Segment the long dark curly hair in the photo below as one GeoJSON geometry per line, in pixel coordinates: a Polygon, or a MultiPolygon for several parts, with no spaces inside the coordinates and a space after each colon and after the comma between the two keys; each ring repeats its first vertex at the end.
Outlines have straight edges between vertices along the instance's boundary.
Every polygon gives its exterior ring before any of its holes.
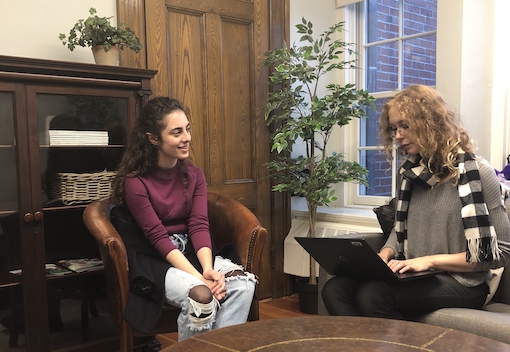
{"type": "MultiPolygon", "coordinates": [[[[474,157],[474,146],[467,132],[462,126],[459,118],[448,106],[437,90],[423,85],[412,85],[402,91],[389,100],[383,107],[380,119],[380,135],[389,162],[393,160],[392,152],[394,141],[389,130],[389,109],[396,108],[409,126],[409,133],[413,135],[414,140],[421,148],[420,154],[422,158],[422,163],[426,165],[431,172],[442,178],[446,177],[456,179],[458,171],[456,160],[459,148],[474,157]]],[[[400,155],[405,156],[404,148],[399,148],[400,155]]]]}
{"type": "MultiPolygon", "coordinates": [[[[156,97],[149,101],[143,108],[137,120],[133,129],[124,154],[120,163],[115,177],[112,182],[112,199],[114,203],[122,203],[124,192],[124,185],[126,177],[130,177],[136,175],[144,175],[153,167],[157,164],[158,158],[158,150],[148,139],[147,133],[154,135],[161,139],[161,133],[166,126],[167,121],[166,117],[173,112],[178,110],[182,111],[189,117],[188,109],[178,100],[167,97],[156,97]]],[[[185,186],[187,185],[187,165],[188,161],[179,159],[178,164],[181,170],[185,186]]]]}

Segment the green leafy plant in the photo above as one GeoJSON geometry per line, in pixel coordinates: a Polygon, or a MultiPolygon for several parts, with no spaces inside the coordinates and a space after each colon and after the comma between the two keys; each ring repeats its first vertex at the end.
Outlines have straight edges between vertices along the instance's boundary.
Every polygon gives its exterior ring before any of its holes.
{"type": "MultiPolygon", "coordinates": [[[[306,198],[309,215],[309,235],[315,238],[315,225],[318,206],[327,205],[337,199],[330,185],[341,182],[355,182],[367,185],[368,170],[356,162],[345,161],[343,155],[335,152],[328,154],[326,147],[333,131],[334,126],[345,126],[354,118],[365,118],[367,108],[374,108],[374,98],[365,90],[356,89],[355,84],[327,84],[324,96],[318,96],[321,80],[325,74],[336,70],[355,69],[355,61],[356,53],[351,49],[353,45],[332,37],[343,31],[343,22],[334,25],[314,39],[313,35],[313,24],[303,18],[302,23],[296,25],[297,32],[302,35],[300,40],[304,45],[271,50],[266,53],[265,66],[274,67],[269,81],[273,88],[269,95],[266,111],[266,122],[274,127],[272,138],[272,151],[277,151],[277,156],[267,165],[275,182],[273,191],[286,192],[306,198]],[[297,141],[302,141],[306,149],[306,156],[293,157],[290,152],[297,141]]],[[[315,261],[310,256],[310,284],[316,284],[315,261]]]]}
{"type": "Polygon", "coordinates": [[[69,50],[73,51],[76,46],[89,47],[93,47],[99,45],[103,45],[105,51],[110,50],[111,46],[117,46],[122,50],[127,47],[137,53],[141,50],[142,46],[139,39],[135,34],[133,30],[129,28],[126,24],[120,24],[119,27],[115,27],[110,24],[111,17],[99,17],[96,15],[97,11],[94,7],[89,9],[90,16],[86,19],[80,19],[73,27],[70,31],[68,36],[60,32],[59,38],[63,44],[67,46],[69,50]]]}

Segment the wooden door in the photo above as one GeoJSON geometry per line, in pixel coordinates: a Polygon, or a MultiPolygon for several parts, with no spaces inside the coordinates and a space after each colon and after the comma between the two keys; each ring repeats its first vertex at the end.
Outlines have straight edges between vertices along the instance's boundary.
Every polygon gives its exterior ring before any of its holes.
{"type": "Polygon", "coordinates": [[[264,116],[268,93],[268,69],[263,67],[264,53],[273,45],[282,46],[286,26],[284,20],[288,9],[287,0],[276,1],[258,0],[147,0],[143,3],[124,0],[118,0],[119,21],[127,23],[138,33],[145,44],[143,54],[134,55],[128,52],[122,53],[122,64],[155,69],[159,71],[151,85],[154,96],[161,95],[177,98],[190,108],[191,129],[193,140],[191,146],[191,160],[204,170],[210,191],[228,195],[236,199],[252,210],[269,232],[262,258],[262,270],[259,288],[259,298],[278,297],[285,294],[283,267],[283,240],[288,231],[290,212],[283,195],[271,193],[271,183],[265,163],[271,159],[269,129],[266,125],[264,116]],[[276,13],[281,17],[276,19],[269,16],[276,13]]]}

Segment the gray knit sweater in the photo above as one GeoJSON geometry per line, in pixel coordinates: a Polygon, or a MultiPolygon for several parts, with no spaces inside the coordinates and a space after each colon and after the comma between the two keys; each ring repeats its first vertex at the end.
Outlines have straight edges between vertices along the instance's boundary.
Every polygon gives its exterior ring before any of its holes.
{"type": "MultiPolygon", "coordinates": [[[[431,189],[426,189],[413,185],[407,220],[408,238],[406,257],[410,259],[435,254],[452,254],[466,251],[466,242],[461,215],[462,204],[459,198],[457,187],[448,182],[437,186],[431,189]]],[[[501,198],[500,185],[494,170],[486,160],[479,158],[478,163],[484,198],[488,208],[491,222],[495,229],[497,235],[499,248],[502,252],[500,260],[491,262],[481,262],[477,264],[474,272],[466,273],[450,273],[457,281],[466,286],[475,286],[480,284],[489,277],[489,270],[506,265],[510,259],[510,222],[501,198]]],[[[397,254],[397,237],[394,229],[393,229],[384,247],[391,247],[397,254]]]]}

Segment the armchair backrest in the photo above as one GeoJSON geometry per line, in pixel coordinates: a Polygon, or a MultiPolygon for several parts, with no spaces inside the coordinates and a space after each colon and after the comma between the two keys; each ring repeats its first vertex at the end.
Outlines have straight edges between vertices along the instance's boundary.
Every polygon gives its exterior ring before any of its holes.
{"type": "Polygon", "coordinates": [[[208,212],[210,227],[210,232],[216,247],[220,247],[228,243],[232,244],[236,247],[241,263],[246,270],[258,276],[260,273],[260,264],[263,247],[267,234],[267,230],[261,225],[258,219],[249,209],[239,202],[229,197],[209,192],[208,195],[208,212]]]}
{"type": "MultiPolygon", "coordinates": [[[[498,302],[508,304],[510,304],[510,269],[507,264],[504,271],[500,282],[497,290],[492,300],[494,302],[498,302]]],[[[507,214],[510,219],[510,198],[505,199],[505,203],[507,214]]]]}

